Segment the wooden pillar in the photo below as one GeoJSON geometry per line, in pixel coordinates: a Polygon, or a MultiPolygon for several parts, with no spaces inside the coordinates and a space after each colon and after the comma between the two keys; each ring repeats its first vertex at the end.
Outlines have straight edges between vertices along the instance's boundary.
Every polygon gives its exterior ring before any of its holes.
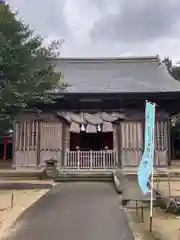
{"type": "Polygon", "coordinates": [[[65,145],[66,131],[67,125],[65,121],[63,121],[62,126],[62,137],[61,142],[62,146],[61,159],[61,165],[60,163],[61,167],[64,166],[65,158],[65,152],[66,148],[65,150],[65,145]]]}
{"type": "Polygon", "coordinates": [[[15,121],[13,124],[13,128],[12,143],[12,167],[14,168],[16,163],[15,160],[15,154],[17,147],[16,148],[17,144],[16,140],[17,134],[17,124],[15,121]]]}
{"type": "Polygon", "coordinates": [[[167,124],[167,131],[168,145],[168,165],[170,165],[171,164],[172,156],[173,145],[171,139],[171,120],[169,116],[167,124]]]}
{"type": "Polygon", "coordinates": [[[40,151],[41,141],[40,143],[41,139],[41,126],[40,121],[38,121],[36,127],[37,125],[37,134],[36,132],[37,136],[37,158],[36,165],[39,166],[40,164],[40,151]]]}
{"type": "Polygon", "coordinates": [[[122,165],[121,149],[121,124],[120,126],[121,122],[118,122],[116,125],[116,131],[117,145],[117,149],[118,163],[119,167],[123,166],[122,165]]]}
{"type": "Polygon", "coordinates": [[[4,136],[3,139],[3,144],[4,148],[3,155],[3,160],[6,160],[7,156],[7,148],[8,140],[9,142],[8,136],[4,136]]]}
{"type": "Polygon", "coordinates": [[[66,152],[70,149],[70,136],[69,125],[68,123],[64,123],[63,126],[63,131],[62,138],[63,136],[62,141],[63,141],[62,144],[63,148],[62,155],[62,166],[64,166],[66,156],[66,152]]]}

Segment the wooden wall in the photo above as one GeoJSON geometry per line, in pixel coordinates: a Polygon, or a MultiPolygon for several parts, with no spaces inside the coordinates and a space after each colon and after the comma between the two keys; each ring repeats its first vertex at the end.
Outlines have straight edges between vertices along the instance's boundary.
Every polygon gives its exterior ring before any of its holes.
{"type": "MultiPolygon", "coordinates": [[[[126,121],[123,121],[119,123],[120,127],[116,127],[118,141],[118,157],[119,165],[126,166],[138,166],[141,159],[143,153],[144,135],[144,125],[143,121],[135,120],[132,121],[130,120],[126,121]]],[[[155,136],[155,155],[154,164],[157,166],[165,166],[168,164],[169,160],[169,147],[168,143],[169,139],[168,132],[168,120],[160,120],[156,123],[155,136]]],[[[116,145],[117,147],[117,142],[116,145]]]]}
{"type": "MultiPolygon", "coordinates": [[[[63,165],[66,151],[70,148],[70,137],[69,126],[65,120],[59,118],[52,114],[39,114],[29,113],[18,117],[16,122],[14,125],[14,148],[13,167],[35,167],[44,165],[44,161],[50,158],[55,158],[58,162],[59,167],[63,165]]],[[[116,149],[116,159],[119,166],[138,166],[140,160],[143,152],[144,132],[144,121],[140,120],[124,120],[113,125],[113,141],[114,149],[116,149]]],[[[162,166],[167,165],[169,160],[169,136],[168,119],[159,119],[156,125],[155,142],[155,165],[162,166]]]]}
{"type": "Polygon", "coordinates": [[[142,122],[138,121],[124,121],[120,123],[120,140],[119,144],[120,150],[120,164],[123,166],[136,166],[138,165],[142,155],[143,143],[143,129],[142,122]]]}
{"type": "Polygon", "coordinates": [[[41,122],[40,123],[40,161],[38,164],[42,165],[40,166],[44,165],[44,161],[52,158],[57,160],[59,167],[61,164],[62,156],[63,152],[62,154],[63,143],[62,134],[63,123],[58,121],[59,122],[51,122],[43,121],[41,122]]]}
{"type": "Polygon", "coordinates": [[[156,124],[155,137],[155,163],[153,163],[157,166],[164,166],[168,164],[170,160],[170,153],[169,155],[170,147],[169,141],[170,139],[170,135],[168,125],[168,120],[161,120],[156,124]]]}
{"type": "Polygon", "coordinates": [[[45,160],[52,158],[56,159],[58,161],[58,165],[61,166],[63,160],[65,148],[64,150],[64,137],[65,139],[64,129],[66,129],[66,122],[56,117],[52,114],[42,114],[38,115],[31,113],[33,114],[28,114],[24,115],[18,119],[14,125],[15,134],[14,141],[14,150],[13,163],[13,167],[30,167],[43,166],[45,160]]]}
{"type": "Polygon", "coordinates": [[[38,133],[37,135],[38,129],[38,122],[29,120],[29,121],[16,122],[14,125],[14,133],[15,131],[14,144],[13,163],[13,167],[27,167],[25,166],[31,167],[35,167],[37,163],[37,149],[38,133]]]}

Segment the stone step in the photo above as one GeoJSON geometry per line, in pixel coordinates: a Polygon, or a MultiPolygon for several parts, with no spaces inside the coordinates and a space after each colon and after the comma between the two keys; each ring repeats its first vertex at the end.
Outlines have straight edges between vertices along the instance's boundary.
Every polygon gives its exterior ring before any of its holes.
{"type": "Polygon", "coordinates": [[[88,171],[80,172],[66,172],[62,171],[64,172],[58,172],[58,173],[54,179],[55,182],[73,181],[105,181],[112,182],[112,176],[113,178],[112,172],[89,172],[91,171],[87,172],[88,171]]]}
{"type": "Polygon", "coordinates": [[[57,182],[112,182],[112,178],[99,178],[99,177],[97,178],[93,177],[95,178],[89,177],[57,177],[59,178],[55,178],[54,181],[57,182]]]}
{"type": "Polygon", "coordinates": [[[39,174],[43,171],[31,170],[26,171],[28,170],[0,170],[0,180],[34,180],[38,179],[39,174]]]}
{"type": "MultiPolygon", "coordinates": [[[[169,175],[171,177],[180,177],[180,168],[178,167],[179,168],[174,169],[176,168],[155,168],[154,171],[154,177],[163,178],[168,176],[169,175]]],[[[125,167],[127,168],[123,168],[119,170],[121,171],[126,175],[137,175],[138,169],[139,168],[129,168],[125,167]]]]}

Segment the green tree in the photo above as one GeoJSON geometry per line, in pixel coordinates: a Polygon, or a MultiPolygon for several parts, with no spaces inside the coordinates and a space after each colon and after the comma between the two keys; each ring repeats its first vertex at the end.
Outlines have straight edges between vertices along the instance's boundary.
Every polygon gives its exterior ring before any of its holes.
{"type": "Polygon", "coordinates": [[[166,66],[168,71],[171,73],[172,73],[172,59],[171,61],[169,57],[165,57],[163,61],[163,62],[166,66]]]}
{"type": "Polygon", "coordinates": [[[165,64],[167,68],[167,69],[170,73],[176,80],[180,81],[180,66],[176,65],[173,65],[172,62],[169,57],[165,57],[163,61],[165,64]]]}
{"type": "Polygon", "coordinates": [[[1,2],[0,3],[0,113],[13,115],[25,108],[29,106],[29,104],[37,101],[48,102],[52,100],[48,94],[48,90],[52,90],[58,87],[59,91],[63,91],[68,85],[62,82],[60,73],[54,70],[55,65],[55,61],[51,61],[59,56],[59,48],[63,41],[53,41],[49,46],[45,47],[43,44],[43,38],[34,34],[34,32],[21,20],[17,20],[17,13],[15,13],[11,10],[9,5],[1,2]]]}
{"type": "MultiPolygon", "coordinates": [[[[180,113],[177,114],[171,117],[171,141],[173,146],[174,144],[173,158],[179,158],[179,147],[177,145],[179,144],[180,140],[180,113]]],[[[173,77],[177,80],[180,81],[180,67],[177,65],[173,65],[172,62],[169,57],[166,57],[163,61],[165,64],[167,68],[167,69],[172,76],[173,77]]]]}
{"type": "Polygon", "coordinates": [[[176,80],[180,81],[180,66],[173,66],[172,69],[172,75],[176,80]]]}

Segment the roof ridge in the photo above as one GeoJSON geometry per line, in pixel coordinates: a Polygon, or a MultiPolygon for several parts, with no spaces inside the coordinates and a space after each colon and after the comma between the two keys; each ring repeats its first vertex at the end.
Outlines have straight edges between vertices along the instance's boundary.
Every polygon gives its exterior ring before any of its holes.
{"type": "Polygon", "coordinates": [[[154,56],[140,56],[122,57],[61,57],[54,60],[65,60],[71,62],[87,62],[102,62],[109,61],[126,62],[156,62],[160,63],[161,62],[158,54],[154,56]]]}

